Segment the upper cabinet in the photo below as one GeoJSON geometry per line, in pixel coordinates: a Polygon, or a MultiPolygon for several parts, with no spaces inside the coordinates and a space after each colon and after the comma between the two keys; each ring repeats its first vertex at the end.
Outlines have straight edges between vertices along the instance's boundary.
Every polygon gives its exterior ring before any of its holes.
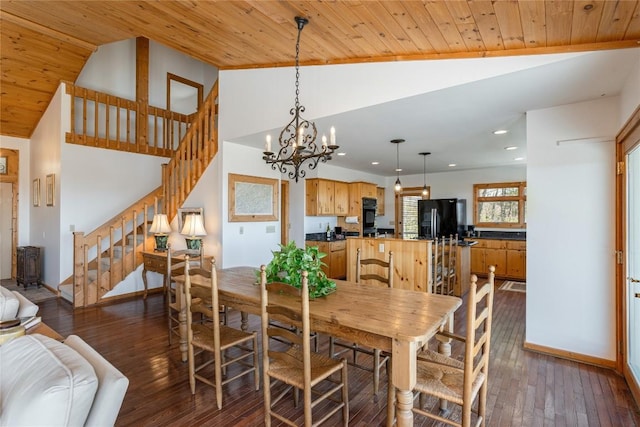
{"type": "Polygon", "coordinates": [[[377,188],[375,184],[363,182],[354,182],[349,184],[349,216],[362,216],[362,198],[377,198],[377,188]]]}
{"type": "MultiPolygon", "coordinates": [[[[307,216],[360,216],[362,213],[362,197],[374,198],[378,198],[378,189],[375,184],[360,182],[350,183],[319,178],[310,178],[305,180],[306,190],[306,203],[305,212],[307,216]]],[[[382,189],[382,203],[377,203],[384,205],[384,189],[382,189]]]]}
{"type": "Polygon", "coordinates": [[[377,216],[381,216],[385,215],[385,188],[381,187],[377,187],[376,190],[376,197],[377,201],[376,214],[377,216]]]}
{"type": "Polygon", "coordinates": [[[335,204],[335,182],[331,180],[319,179],[313,178],[315,179],[306,179],[306,215],[309,216],[336,215],[335,204]]]}
{"type": "Polygon", "coordinates": [[[335,214],[338,216],[345,216],[348,214],[349,206],[349,184],[345,182],[335,181],[334,184],[334,198],[335,214]]]}

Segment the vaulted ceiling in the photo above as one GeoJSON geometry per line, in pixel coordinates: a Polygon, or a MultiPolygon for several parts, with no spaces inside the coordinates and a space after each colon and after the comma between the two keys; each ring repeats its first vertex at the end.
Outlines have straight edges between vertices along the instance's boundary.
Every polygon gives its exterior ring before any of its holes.
{"type": "Polygon", "coordinates": [[[61,80],[75,81],[89,56],[101,45],[130,38],[145,37],[222,69],[264,67],[292,65],[296,29],[293,16],[306,16],[312,24],[305,28],[301,64],[330,64],[439,58],[461,58],[614,49],[638,46],[640,39],[640,4],[638,0],[616,1],[270,1],[18,1],[4,0],[0,2],[1,54],[1,107],[0,134],[29,138],[61,80]]]}

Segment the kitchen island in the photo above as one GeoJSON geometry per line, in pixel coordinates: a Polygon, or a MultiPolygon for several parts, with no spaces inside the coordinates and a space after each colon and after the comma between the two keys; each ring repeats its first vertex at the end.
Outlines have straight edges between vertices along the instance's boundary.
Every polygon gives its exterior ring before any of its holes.
{"type": "MultiPolygon", "coordinates": [[[[433,250],[433,240],[421,240],[386,238],[348,238],[346,250],[347,254],[347,280],[355,282],[356,270],[356,257],[357,249],[360,248],[362,258],[375,258],[387,261],[389,252],[393,251],[394,263],[394,275],[393,284],[394,288],[431,292],[433,276],[432,264],[433,250]]],[[[456,272],[457,278],[453,288],[454,295],[462,297],[468,290],[470,274],[470,247],[465,244],[460,244],[457,249],[457,260],[456,272]]]]}

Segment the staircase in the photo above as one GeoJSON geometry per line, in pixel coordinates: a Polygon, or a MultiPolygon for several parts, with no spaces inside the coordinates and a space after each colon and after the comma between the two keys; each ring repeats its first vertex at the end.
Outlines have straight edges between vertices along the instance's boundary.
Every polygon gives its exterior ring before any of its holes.
{"type": "MultiPolygon", "coordinates": [[[[193,118],[170,161],[162,167],[162,186],[154,190],[90,233],[74,232],[74,262],[73,275],[59,285],[60,296],[71,302],[74,307],[86,307],[103,302],[105,294],[138,268],[142,262],[142,252],[154,249],[154,237],[148,232],[154,213],[167,213],[170,222],[174,217],[218,151],[217,130],[217,111],[218,83],[216,82],[211,91],[193,118]]],[[[73,136],[74,140],[82,140],[81,136],[73,136]]],[[[131,151],[128,145],[126,151],[131,151]]],[[[114,148],[118,144],[111,144],[114,148]]]]}

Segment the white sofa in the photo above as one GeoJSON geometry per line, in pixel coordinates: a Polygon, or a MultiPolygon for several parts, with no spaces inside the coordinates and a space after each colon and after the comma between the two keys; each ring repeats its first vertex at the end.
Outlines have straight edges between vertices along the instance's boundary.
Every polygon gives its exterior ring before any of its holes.
{"type": "Polygon", "coordinates": [[[125,376],[78,336],[72,335],[66,338],[63,343],[39,334],[32,334],[16,338],[0,346],[0,426],[114,426],[129,382],[125,376]]]}
{"type": "Polygon", "coordinates": [[[4,287],[0,286],[0,321],[10,320],[22,317],[31,317],[36,315],[39,309],[37,305],[33,303],[17,291],[12,291],[4,287]]]}

